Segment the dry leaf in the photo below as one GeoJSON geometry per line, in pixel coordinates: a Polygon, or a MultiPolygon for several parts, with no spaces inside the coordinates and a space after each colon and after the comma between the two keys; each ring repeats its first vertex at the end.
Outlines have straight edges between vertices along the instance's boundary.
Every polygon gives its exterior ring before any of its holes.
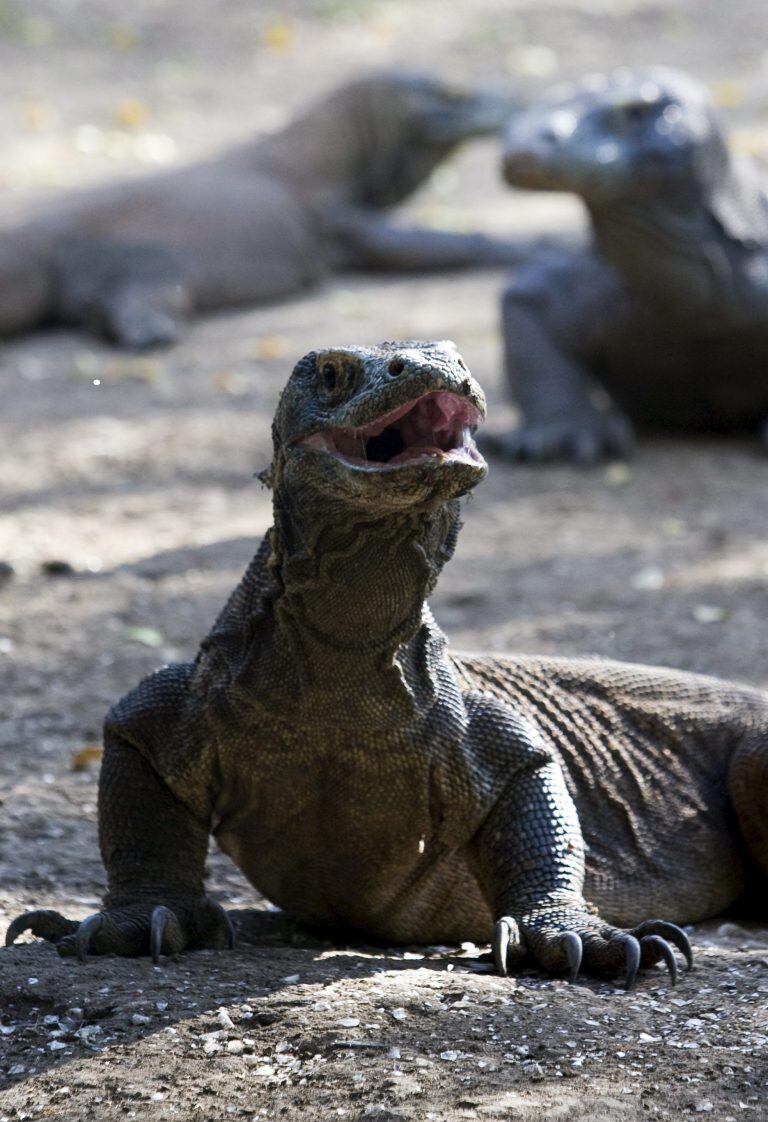
{"type": "Polygon", "coordinates": [[[132,129],[142,125],[150,116],[149,105],[137,98],[126,98],[118,104],[115,114],[116,122],[121,126],[132,129]]]}
{"type": "Polygon", "coordinates": [[[85,746],[72,754],[70,765],[72,771],[84,771],[101,761],[103,754],[103,748],[95,746],[85,746]]]}
{"type": "Polygon", "coordinates": [[[745,92],[742,84],[734,80],[726,79],[716,81],[711,84],[711,92],[716,105],[722,108],[734,108],[740,106],[745,101],[745,92]]]}
{"type": "Polygon", "coordinates": [[[149,627],[136,626],[126,629],[126,637],[147,647],[156,648],[162,645],[164,641],[162,633],[155,628],[149,627]]]}
{"type": "Polygon", "coordinates": [[[287,352],[288,348],[288,342],[284,337],[277,335],[266,335],[261,337],[256,341],[255,348],[255,355],[258,359],[265,360],[270,360],[283,358],[287,352]]]}
{"type": "Polygon", "coordinates": [[[289,53],[295,45],[295,27],[292,21],[284,18],[278,18],[268,23],[262,31],[261,38],[263,45],[269,50],[275,53],[289,53]]]}

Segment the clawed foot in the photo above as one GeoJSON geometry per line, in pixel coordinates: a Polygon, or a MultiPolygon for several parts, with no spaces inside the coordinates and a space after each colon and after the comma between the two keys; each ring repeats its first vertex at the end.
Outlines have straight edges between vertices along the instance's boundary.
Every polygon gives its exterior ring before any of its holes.
{"type": "Polygon", "coordinates": [[[52,910],[35,910],[22,914],[11,923],[6,934],[5,946],[11,946],[19,935],[26,931],[53,943],[61,956],[76,956],[83,963],[89,954],[114,954],[128,957],[150,954],[156,964],[162,955],[176,954],[189,947],[235,947],[235,932],[226,911],[217,902],[204,898],[190,905],[135,904],[105,909],[89,916],[81,922],[71,920],[52,910]]]}
{"type": "Polygon", "coordinates": [[[575,981],[581,969],[602,975],[624,972],[626,989],[632,989],[640,969],[663,961],[669,973],[671,984],[677,984],[678,969],[673,947],[678,948],[690,970],[693,963],[692,949],[686,933],[675,924],[660,920],[647,920],[628,932],[608,926],[588,915],[585,923],[575,922],[572,928],[539,918],[523,925],[523,936],[515,919],[507,916],[500,919],[495,927],[492,949],[498,972],[505,976],[512,965],[517,965],[530,953],[547,971],[567,970],[571,982],[575,981]]]}
{"type": "Polygon", "coordinates": [[[628,459],[633,450],[633,434],[630,422],[620,414],[606,413],[579,420],[571,418],[554,421],[530,424],[503,434],[485,433],[478,438],[478,447],[486,454],[513,462],[541,462],[563,460],[587,466],[606,459],[628,459]]]}

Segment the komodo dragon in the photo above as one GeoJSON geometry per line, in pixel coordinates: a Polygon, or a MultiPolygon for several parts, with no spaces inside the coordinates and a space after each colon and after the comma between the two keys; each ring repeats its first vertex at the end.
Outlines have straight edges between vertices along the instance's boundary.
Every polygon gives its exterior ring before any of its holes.
{"type": "Polygon", "coordinates": [[[748,688],[669,670],[587,659],[451,656],[425,601],[454,548],[459,528],[459,501],[487,472],[471,434],[484,412],[484,396],[452,344],[406,342],[312,352],[298,363],[281,397],[273,427],[274,525],[192,663],[168,665],[141,683],[108,714],[99,801],[100,842],[109,882],[104,909],[79,923],[44,909],[18,916],[7,931],[8,944],[26,929],[55,943],[62,954],[159,954],[232,939],[225,911],[203,895],[203,871],[210,832],[262,893],[309,924],[408,944],[492,939],[500,971],[527,955],[547,971],[625,972],[630,985],[640,967],[663,960],[675,978],[674,943],[691,963],[691,947],[676,923],[704,920],[742,898],[765,907],[768,852],[768,697],[748,688]]]}
{"type": "Polygon", "coordinates": [[[690,432],[758,431],[765,446],[768,439],[768,196],[753,164],[730,156],[705,88],[684,73],[658,68],[589,78],[552,102],[513,117],[505,145],[504,175],[515,187],[576,192],[587,206],[595,245],[591,252],[549,250],[533,258],[514,279],[502,300],[507,376],[522,413],[523,427],[485,445],[511,459],[569,458],[584,462],[630,452],[633,426],[690,432]],[[592,391],[596,386],[610,401],[596,402],[592,391]]]}
{"type": "Polygon", "coordinates": [[[204,163],[147,178],[69,194],[23,224],[0,231],[0,336],[29,330],[47,321],[86,326],[129,348],[140,349],[173,342],[185,314],[236,305],[256,305],[297,292],[335,270],[359,269],[408,271],[504,264],[519,260],[522,249],[484,236],[392,226],[383,212],[409,196],[462,140],[499,131],[514,105],[511,98],[463,91],[423,75],[400,73],[369,76],[343,86],[278,133],[238,147],[204,163]]]}

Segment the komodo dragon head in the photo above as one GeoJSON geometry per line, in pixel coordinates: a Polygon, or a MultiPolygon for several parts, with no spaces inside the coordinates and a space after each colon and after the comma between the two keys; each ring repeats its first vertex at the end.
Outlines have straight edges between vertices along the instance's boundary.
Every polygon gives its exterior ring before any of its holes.
{"type": "Polygon", "coordinates": [[[375,515],[433,508],[470,491],[485,475],[488,467],[474,444],[473,432],[485,413],[485,396],[452,343],[391,342],[372,347],[340,347],[309,353],[296,366],[281,396],[273,425],[274,459],[269,480],[285,502],[292,496],[304,509],[340,506],[375,515]]]}
{"type": "Polygon", "coordinates": [[[511,97],[472,91],[433,77],[416,73],[380,73],[359,79],[339,89],[317,110],[328,114],[343,130],[335,140],[330,129],[323,143],[333,145],[340,160],[347,155],[356,165],[349,168],[348,183],[353,185],[354,202],[364,206],[388,207],[399,203],[424,182],[439,163],[458,145],[468,139],[500,132],[518,103],[511,97]]]}
{"type": "Polygon", "coordinates": [[[505,139],[503,169],[506,180],[512,185],[528,189],[570,191],[580,194],[589,203],[660,195],[676,189],[706,192],[715,186],[728,168],[728,156],[707,89],[684,73],[663,67],[635,71],[621,70],[609,75],[590,75],[572,87],[556,89],[549,100],[513,117],[505,139]]]}

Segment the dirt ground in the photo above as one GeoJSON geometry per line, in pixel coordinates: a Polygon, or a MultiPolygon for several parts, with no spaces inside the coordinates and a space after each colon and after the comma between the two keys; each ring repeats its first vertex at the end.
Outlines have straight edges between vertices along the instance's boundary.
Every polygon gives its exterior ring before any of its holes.
{"type": "MultiPolygon", "coordinates": [[[[672,990],[655,970],[632,993],[588,979],[573,987],[529,973],[506,981],[474,967],[475,948],[338,948],[310,939],[269,908],[226,859],[211,851],[209,889],[236,917],[241,943],[233,953],[198,952],[165,962],[60,959],[49,945],[25,944],[0,952],[0,1122],[12,1119],[436,1119],[641,1119],[705,1115],[719,1121],[768,1119],[768,928],[718,920],[692,931],[697,967],[672,990]]],[[[96,762],[88,763],[106,706],[162,661],[191,655],[270,522],[269,498],[252,476],[268,462],[270,413],[293,361],[312,346],[403,337],[452,337],[488,391],[494,426],[511,419],[500,386],[497,305],[501,274],[422,279],[341,278],[321,291],[282,305],[199,321],[174,351],[149,358],[124,357],[71,332],[8,342],[0,354],[0,773],[0,925],[23,909],[44,905],[81,917],[96,909],[104,881],[96,840],[96,762]]],[[[7,214],[59,187],[150,170],[280,123],[293,106],[367,66],[408,64],[534,92],[559,77],[622,63],[667,62],[689,67],[712,82],[742,148],[768,151],[768,63],[764,2],[697,0],[484,0],[422,3],[318,0],[263,11],[245,0],[143,0],[125,8],[114,0],[6,0],[0,6],[0,203],[7,214]]],[[[465,509],[465,531],[433,600],[438,617],[457,648],[587,653],[673,665],[768,686],[768,460],[745,441],[644,441],[633,464],[585,471],[496,468],[465,509]]],[[[497,184],[493,144],[477,144],[436,176],[409,208],[411,220],[501,231],[575,229],[581,214],[570,200],[513,195],[497,184]]]]}

